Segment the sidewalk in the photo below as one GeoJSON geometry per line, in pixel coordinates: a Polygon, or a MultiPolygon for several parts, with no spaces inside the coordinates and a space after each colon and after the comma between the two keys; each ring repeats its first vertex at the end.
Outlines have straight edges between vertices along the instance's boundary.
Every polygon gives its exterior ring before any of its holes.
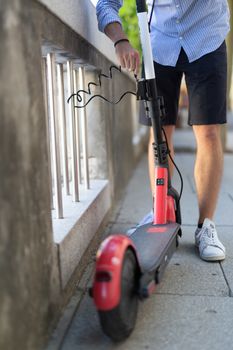
{"type": "MultiPolygon", "coordinates": [[[[88,350],[96,349],[101,350],[109,349],[130,350],[152,349],[161,350],[200,350],[232,350],[233,338],[232,326],[233,322],[233,199],[232,173],[233,169],[233,153],[225,153],[225,168],[221,191],[215,220],[218,229],[219,235],[227,250],[227,256],[225,261],[221,263],[208,263],[200,260],[194,246],[194,233],[198,214],[194,183],[192,177],[194,161],[194,154],[178,152],[176,156],[176,162],[182,173],[184,182],[184,190],[181,205],[183,223],[182,227],[183,235],[179,247],[170,262],[163,277],[161,284],[157,287],[156,292],[147,300],[139,305],[139,310],[136,327],[131,336],[124,342],[120,344],[114,344],[102,333],[93,301],[89,298],[86,287],[91,285],[91,277],[93,262],[88,266],[87,271],[61,321],[47,350],[88,350]],[[78,308],[68,329],[64,334],[64,328],[67,324],[72,309],[78,308]],[[59,345],[63,336],[63,342],[59,345]]],[[[146,157],[145,155],[138,165],[132,177],[105,233],[125,232],[128,228],[138,222],[151,208],[151,200],[146,157]]],[[[190,146],[194,147],[192,136],[184,131],[176,133],[175,144],[179,151],[187,138],[190,146]]],[[[174,186],[179,190],[180,184],[177,174],[174,178],[174,186]]]]}

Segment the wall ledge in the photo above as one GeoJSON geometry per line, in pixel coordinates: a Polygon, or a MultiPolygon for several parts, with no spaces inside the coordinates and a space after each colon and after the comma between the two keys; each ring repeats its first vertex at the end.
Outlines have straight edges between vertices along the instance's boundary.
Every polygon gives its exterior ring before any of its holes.
{"type": "Polygon", "coordinates": [[[64,219],[57,219],[53,218],[53,224],[54,240],[58,249],[58,263],[62,289],[64,289],[69,281],[70,277],[77,267],[82,257],[101,224],[111,207],[111,203],[110,186],[108,180],[91,180],[91,190],[84,190],[81,185],[80,192],[81,202],[72,202],[71,196],[66,196],[64,203],[64,219]]]}

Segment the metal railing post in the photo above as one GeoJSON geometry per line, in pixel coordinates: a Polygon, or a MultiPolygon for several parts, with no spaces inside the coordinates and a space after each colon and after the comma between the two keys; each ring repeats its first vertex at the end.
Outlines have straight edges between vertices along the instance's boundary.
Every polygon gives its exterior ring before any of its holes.
{"type": "MultiPolygon", "coordinates": [[[[78,171],[79,182],[81,185],[82,180],[81,159],[81,149],[80,130],[80,123],[78,110],[79,109],[75,108],[75,122],[76,140],[77,159],[78,171]]],[[[74,91],[77,92],[78,88],[78,83],[77,70],[74,69],[73,72],[74,87],[74,91]]]]}
{"type": "Polygon", "coordinates": [[[67,137],[66,118],[65,107],[64,103],[65,99],[64,90],[64,79],[63,64],[57,64],[57,71],[58,91],[59,113],[60,124],[61,142],[62,149],[63,171],[63,181],[65,193],[66,195],[70,195],[69,177],[68,166],[68,160],[67,141],[67,137]]]}
{"type": "Polygon", "coordinates": [[[56,213],[57,218],[62,218],[63,216],[61,185],[60,155],[59,138],[59,124],[57,107],[56,90],[56,71],[55,54],[50,52],[47,56],[48,83],[49,108],[50,113],[51,127],[52,152],[53,168],[54,180],[53,178],[54,184],[54,201],[56,213]]]}
{"type": "MultiPolygon", "coordinates": [[[[78,175],[77,162],[76,138],[75,125],[74,99],[72,98],[71,98],[69,102],[69,118],[70,138],[71,154],[72,182],[72,197],[75,202],[79,201],[78,175]]],[[[73,62],[71,61],[67,61],[67,80],[68,92],[68,96],[71,96],[74,92],[73,71],[73,62]]]]}
{"type": "Polygon", "coordinates": [[[47,62],[45,57],[43,57],[42,60],[42,64],[43,84],[44,100],[45,108],[45,112],[46,132],[47,149],[48,153],[48,163],[49,183],[50,196],[51,204],[51,209],[54,209],[53,197],[52,180],[52,166],[51,153],[50,140],[49,133],[50,127],[49,129],[48,101],[48,96],[47,77],[47,62]]]}
{"type": "MultiPolygon", "coordinates": [[[[87,131],[86,112],[86,108],[81,108],[79,111],[80,118],[81,124],[82,141],[83,155],[84,175],[84,184],[86,189],[90,189],[89,173],[88,154],[88,142],[87,131]]],[[[85,86],[85,82],[84,69],[83,67],[79,67],[79,88],[84,90],[85,86]]],[[[83,104],[85,104],[85,96],[83,96],[83,104]]]]}

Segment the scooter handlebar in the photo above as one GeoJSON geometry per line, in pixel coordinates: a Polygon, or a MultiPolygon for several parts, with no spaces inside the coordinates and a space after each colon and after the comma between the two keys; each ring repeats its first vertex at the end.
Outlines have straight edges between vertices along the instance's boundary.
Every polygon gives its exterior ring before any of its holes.
{"type": "Polygon", "coordinates": [[[148,24],[147,9],[145,0],[136,0],[138,21],[140,32],[140,40],[141,42],[144,61],[145,75],[146,79],[154,79],[155,77],[153,59],[152,50],[149,31],[148,24]]]}
{"type": "Polygon", "coordinates": [[[147,11],[146,2],[145,0],[136,0],[137,12],[138,13],[145,12],[147,11]]]}

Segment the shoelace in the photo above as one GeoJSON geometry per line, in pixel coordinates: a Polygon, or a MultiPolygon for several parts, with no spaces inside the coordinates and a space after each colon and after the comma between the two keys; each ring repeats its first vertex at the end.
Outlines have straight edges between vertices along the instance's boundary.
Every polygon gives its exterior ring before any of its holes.
{"type": "Polygon", "coordinates": [[[201,236],[201,242],[205,243],[207,245],[219,246],[219,241],[216,233],[215,228],[210,226],[211,227],[206,227],[204,231],[201,236]]]}

